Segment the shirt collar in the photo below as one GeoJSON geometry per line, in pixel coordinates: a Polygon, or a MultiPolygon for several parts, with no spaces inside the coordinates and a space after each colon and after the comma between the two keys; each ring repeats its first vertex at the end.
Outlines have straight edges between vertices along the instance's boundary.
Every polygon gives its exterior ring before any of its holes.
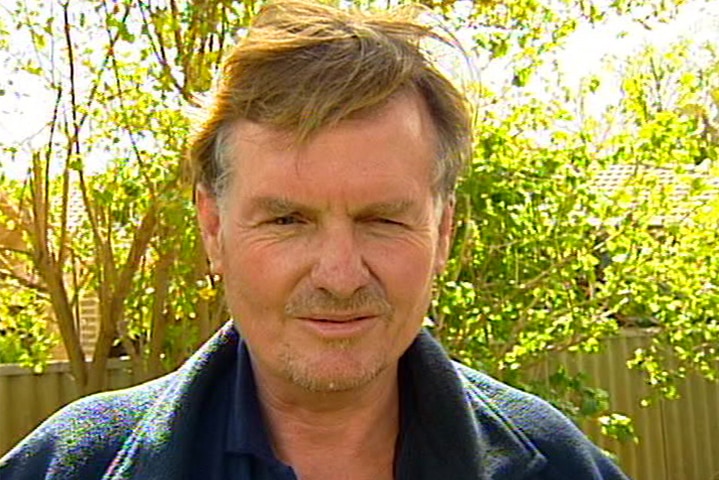
{"type": "Polygon", "coordinates": [[[400,368],[406,373],[407,395],[412,395],[413,415],[408,420],[398,463],[399,471],[398,479],[434,479],[438,478],[465,479],[502,478],[507,479],[524,478],[542,467],[544,458],[518,428],[500,412],[490,399],[484,397],[476,386],[465,380],[439,343],[428,332],[422,331],[400,361],[400,368]]]}
{"type": "Polygon", "coordinates": [[[244,341],[240,339],[237,346],[237,374],[234,379],[230,401],[230,416],[228,424],[226,448],[227,453],[250,454],[270,462],[277,462],[275,455],[271,446],[268,433],[258,399],[255,381],[248,350],[244,341]]]}

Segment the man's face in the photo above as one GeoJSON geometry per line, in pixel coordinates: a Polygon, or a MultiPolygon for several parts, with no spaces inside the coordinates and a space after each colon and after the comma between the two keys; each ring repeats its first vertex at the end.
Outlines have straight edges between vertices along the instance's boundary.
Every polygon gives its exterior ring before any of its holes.
{"type": "Polygon", "coordinates": [[[412,95],[399,96],[381,110],[366,118],[345,121],[321,132],[300,148],[292,145],[283,134],[260,124],[241,122],[235,128],[232,178],[222,200],[216,200],[201,190],[198,196],[199,217],[206,247],[216,273],[223,275],[228,305],[240,333],[247,342],[256,371],[312,391],[340,391],[364,386],[388,367],[393,367],[417,334],[429,303],[433,275],[444,267],[450,238],[451,206],[440,206],[432,190],[436,135],[423,103],[412,95]]]}

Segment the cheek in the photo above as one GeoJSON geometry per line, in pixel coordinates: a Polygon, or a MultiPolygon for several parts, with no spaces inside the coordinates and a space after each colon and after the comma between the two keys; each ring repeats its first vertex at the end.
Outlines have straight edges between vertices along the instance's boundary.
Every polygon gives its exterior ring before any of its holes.
{"type": "Polygon", "coordinates": [[[422,306],[423,297],[430,291],[434,268],[434,262],[433,249],[429,248],[424,244],[404,243],[385,250],[381,255],[377,255],[372,262],[372,268],[383,285],[390,300],[400,303],[407,303],[411,306],[422,306]]]}
{"type": "Polygon", "coordinates": [[[265,314],[272,310],[279,310],[284,308],[284,304],[297,280],[301,275],[297,252],[283,250],[271,245],[262,245],[250,242],[237,241],[233,244],[227,244],[223,253],[225,269],[225,286],[227,299],[234,314],[249,317],[259,314],[265,314]]]}

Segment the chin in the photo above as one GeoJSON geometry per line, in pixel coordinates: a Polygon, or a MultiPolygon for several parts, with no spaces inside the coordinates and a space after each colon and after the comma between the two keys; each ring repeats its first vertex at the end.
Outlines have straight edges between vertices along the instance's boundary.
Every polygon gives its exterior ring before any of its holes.
{"type": "Polygon", "coordinates": [[[325,358],[309,361],[305,359],[286,357],[283,363],[284,376],[293,384],[311,392],[322,393],[329,393],[349,391],[361,388],[373,382],[388,366],[387,360],[384,356],[360,361],[356,359],[344,358],[340,355],[330,355],[325,358]]]}

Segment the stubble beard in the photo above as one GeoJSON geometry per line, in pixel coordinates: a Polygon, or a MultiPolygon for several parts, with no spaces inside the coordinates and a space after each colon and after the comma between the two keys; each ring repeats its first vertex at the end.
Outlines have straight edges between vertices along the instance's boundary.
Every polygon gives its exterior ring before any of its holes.
{"type": "Polygon", "coordinates": [[[323,341],[321,348],[322,354],[315,358],[309,358],[288,344],[283,345],[281,360],[282,373],[291,383],[305,390],[316,393],[328,393],[350,391],[366,386],[379,376],[388,366],[388,352],[380,351],[373,353],[369,358],[361,360],[354,356],[362,354],[360,344],[362,339],[343,339],[341,340],[323,341]],[[351,351],[357,349],[356,353],[351,351]],[[331,359],[340,359],[335,361],[331,359]]]}

